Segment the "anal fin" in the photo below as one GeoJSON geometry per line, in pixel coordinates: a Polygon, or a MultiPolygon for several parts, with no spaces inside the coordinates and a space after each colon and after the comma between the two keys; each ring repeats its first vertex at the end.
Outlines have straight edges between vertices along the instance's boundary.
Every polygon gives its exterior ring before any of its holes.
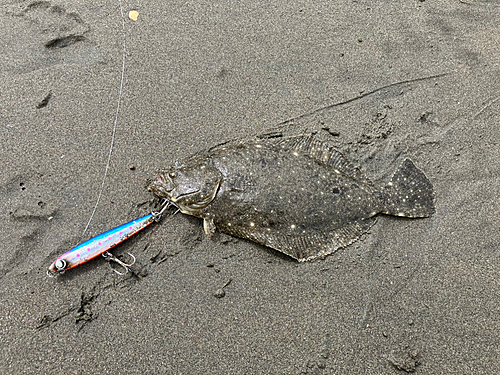
{"type": "Polygon", "coordinates": [[[294,235],[272,232],[268,233],[258,232],[248,233],[245,237],[266,246],[270,247],[283,253],[301,262],[308,261],[334,253],[338,249],[349,245],[353,243],[366,233],[375,222],[377,218],[373,218],[363,220],[359,220],[343,227],[334,230],[330,232],[325,232],[315,231],[301,235],[293,236],[294,235]]]}

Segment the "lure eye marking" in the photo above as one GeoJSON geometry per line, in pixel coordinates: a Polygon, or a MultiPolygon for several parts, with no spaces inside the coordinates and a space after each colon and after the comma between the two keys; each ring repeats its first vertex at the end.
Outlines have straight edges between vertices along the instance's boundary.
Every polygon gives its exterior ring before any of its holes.
{"type": "Polygon", "coordinates": [[[66,267],[67,263],[64,259],[58,259],[57,261],[56,259],[55,266],[56,270],[59,272],[63,271],[66,267]]]}

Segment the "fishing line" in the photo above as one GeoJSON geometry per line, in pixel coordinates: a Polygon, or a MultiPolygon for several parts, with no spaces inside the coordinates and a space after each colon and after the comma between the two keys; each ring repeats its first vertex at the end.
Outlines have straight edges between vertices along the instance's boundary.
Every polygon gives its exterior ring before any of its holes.
{"type": "Polygon", "coordinates": [[[102,195],[110,165],[110,162],[114,146],[115,138],[120,107],[123,90],[124,75],[125,67],[126,42],[125,39],[126,35],[125,28],[124,12],[123,11],[122,0],[119,0],[122,24],[123,42],[122,66],[120,86],[119,89],[119,95],[117,103],[115,118],[112,133],[110,146],[108,156],[106,167],[98,197],[94,207],[93,211],[87,224],[82,234],[84,236],[93,218],[96,211],[102,195]]]}

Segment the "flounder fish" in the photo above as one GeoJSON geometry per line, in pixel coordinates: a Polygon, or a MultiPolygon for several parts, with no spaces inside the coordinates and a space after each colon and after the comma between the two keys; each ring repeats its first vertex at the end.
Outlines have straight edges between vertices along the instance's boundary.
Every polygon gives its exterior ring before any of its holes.
{"type": "Polygon", "coordinates": [[[431,216],[435,212],[433,187],[425,175],[408,158],[403,162],[388,184],[384,186],[376,186],[348,162],[340,152],[310,134],[290,137],[260,138],[230,142],[214,147],[203,153],[197,154],[174,166],[158,171],[153,178],[147,181],[147,188],[159,197],[168,199],[184,213],[203,219],[205,232],[210,236],[218,229],[231,235],[250,240],[282,252],[299,261],[306,261],[325,256],[352,243],[369,230],[379,214],[418,218],[431,216]]]}

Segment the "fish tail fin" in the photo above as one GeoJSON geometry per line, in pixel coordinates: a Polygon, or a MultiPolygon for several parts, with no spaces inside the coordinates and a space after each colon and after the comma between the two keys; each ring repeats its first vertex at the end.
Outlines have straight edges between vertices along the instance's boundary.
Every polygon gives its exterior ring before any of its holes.
{"type": "Polygon", "coordinates": [[[400,166],[392,178],[391,182],[384,188],[385,208],[382,213],[392,215],[412,218],[425,217],[429,217],[435,212],[433,187],[431,183],[421,170],[416,167],[411,160],[406,159],[400,166]]]}

